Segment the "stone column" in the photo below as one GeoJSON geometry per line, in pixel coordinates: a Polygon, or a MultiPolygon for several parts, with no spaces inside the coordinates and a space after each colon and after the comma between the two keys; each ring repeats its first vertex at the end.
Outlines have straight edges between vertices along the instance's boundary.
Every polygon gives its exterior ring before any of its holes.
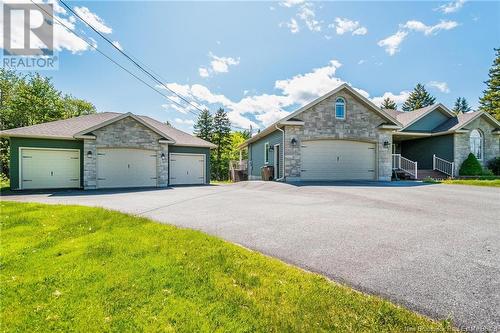
{"type": "Polygon", "coordinates": [[[83,166],[84,170],[83,175],[83,179],[84,189],[96,189],[97,185],[97,164],[96,166],[97,157],[96,140],[90,139],[85,139],[84,141],[83,162],[83,166]],[[88,157],[88,152],[91,152],[91,157],[88,157]]]}
{"type": "Polygon", "coordinates": [[[285,166],[284,175],[288,181],[300,180],[301,170],[301,147],[300,149],[301,141],[300,136],[302,130],[302,126],[285,126],[285,139],[284,160],[285,166]],[[297,141],[293,146],[291,142],[293,138],[297,141]]]}
{"type": "Polygon", "coordinates": [[[378,171],[378,175],[377,179],[380,181],[390,181],[392,177],[392,131],[386,130],[384,131],[380,131],[378,137],[377,151],[378,171]],[[386,147],[384,147],[384,142],[388,142],[390,144],[386,147]]]}
{"type": "Polygon", "coordinates": [[[169,179],[168,167],[169,159],[168,148],[168,144],[164,143],[159,143],[159,149],[157,153],[157,187],[167,187],[169,179]],[[161,157],[163,153],[164,158],[161,157]]]}

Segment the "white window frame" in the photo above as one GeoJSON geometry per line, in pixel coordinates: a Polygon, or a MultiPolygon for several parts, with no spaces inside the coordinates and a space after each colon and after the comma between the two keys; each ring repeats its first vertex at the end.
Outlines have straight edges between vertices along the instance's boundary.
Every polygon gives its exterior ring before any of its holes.
{"type": "Polygon", "coordinates": [[[470,150],[478,160],[482,161],[484,156],[484,137],[482,131],[479,129],[473,129],[470,134],[469,139],[469,146],[470,150]],[[473,136],[472,138],[473,133],[478,133],[479,137],[479,156],[477,156],[473,148],[472,141],[473,136]]]}
{"type": "Polygon", "coordinates": [[[335,101],[335,109],[334,107],[335,118],[338,119],[344,120],[346,117],[346,102],[344,98],[342,97],[337,97],[335,101]],[[337,114],[337,107],[338,105],[342,105],[343,107],[343,117],[339,117],[337,114]],[[339,101],[340,99],[341,101],[341,102],[339,101]]]}
{"type": "Polygon", "coordinates": [[[270,148],[269,142],[266,142],[264,145],[264,162],[265,164],[269,164],[269,146],[270,148]]]}

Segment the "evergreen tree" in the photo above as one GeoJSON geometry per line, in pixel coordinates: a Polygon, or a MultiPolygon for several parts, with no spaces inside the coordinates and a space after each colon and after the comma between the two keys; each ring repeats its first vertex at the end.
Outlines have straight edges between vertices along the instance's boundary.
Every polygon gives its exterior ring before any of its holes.
{"type": "Polygon", "coordinates": [[[481,97],[479,102],[480,104],[479,110],[487,112],[493,116],[498,120],[500,120],[500,48],[497,49],[495,49],[496,55],[493,64],[489,71],[488,80],[484,82],[487,86],[486,90],[483,91],[483,97],[481,97]]]}
{"type": "Polygon", "coordinates": [[[388,97],[384,99],[380,107],[383,109],[388,109],[397,110],[397,104],[393,100],[388,97]]]}
{"type": "Polygon", "coordinates": [[[458,97],[452,110],[455,114],[471,112],[471,107],[469,106],[467,101],[466,99],[462,97],[458,97]]]}
{"type": "Polygon", "coordinates": [[[214,120],[212,116],[208,110],[204,109],[199,115],[197,120],[194,126],[194,134],[199,137],[205,140],[210,142],[212,140],[212,136],[214,128],[214,120]]]}
{"type": "Polygon", "coordinates": [[[222,157],[231,149],[231,124],[226,112],[220,107],[213,118],[213,127],[212,142],[217,145],[212,161],[212,173],[217,180],[222,180],[227,179],[229,168],[228,163],[230,162],[222,157]]]}
{"type": "Polygon", "coordinates": [[[403,111],[411,111],[432,105],[433,105],[435,101],[435,97],[431,96],[423,84],[418,83],[405,102],[402,107],[403,111]]]}

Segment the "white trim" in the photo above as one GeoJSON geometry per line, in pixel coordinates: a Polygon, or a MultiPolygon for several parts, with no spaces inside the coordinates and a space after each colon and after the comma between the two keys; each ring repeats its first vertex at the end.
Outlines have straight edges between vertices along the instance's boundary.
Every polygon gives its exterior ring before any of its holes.
{"type": "Polygon", "coordinates": [[[270,146],[269,142],[265,142],[264,145],[264,164],[267,165],[269,164],[269,150],[270,146]]]}
{"type": "Polygon", "coordinates": [[[273,159],[274,175],[273,173],[274,180],[280,179],[279,178],[279,169],[281,166],[280,156],[280,152],[281,151],[277,150],[277,146],[279,150],[280,147],[280,144],[275,144],[274,146],[273,155],[273,159]],[[276,165],[278,161],[278,167],[277,169],[276,165]]]}
{"type": "MultiPolygon", "coordinates": [[[[204,161],[203,162],[203,170],[204,180],[203,184],[207,184],[207,168],[206,166],[207,162],[206,158],[206,154],[190,153],[180,153],[182,152],[177,153],[173,152],[169,152],[168,155],[168,184],[170,187],[171,183],[171,165],[170,161],[171,155],[185,155],[202,156],[204,161]]],[[[178,184],[181,185],[183,184],[178,184]]],[[[185,184],[188,185],[190,184],[185,184]]]]}
{"type": "Polygon", "coordinates": [[[91,127],[79,132],[74,135],[74,137],[85,135],[88,133],[106,126],[125,118],[130,117],[157,134],[175,143],[175,140],[174,140],[153,126],[143,120],[139,117],[129,112],[115,116],[115,117],[107,120],[91,127]]]}
{"type": "Polygon", "coordinates": [[[344,120],[346,119],[346,101],[344,97],[340,96],[341,97],[337,97],[334,104],[334,113],[335,119],[344,120]],[[337,103],[340,107],[341,104],[343,107],[343,115],[342,117],[338,117],[337,114],[337,103]],[[342,102],[337,102],[340,100],[342,100],[342,102]]]}
{"type": "Polygon", "coordinates": [[[67,136],[60,136],[40,135],[19,134],[11,134],[13,135],[5,134],[0,132],[0,137],[9,138],[24,138],[45,139],[64,140],[68,140],[77,141],[77,139],[71,136],[65,137],[67,136]]]}
{"type": "Polygon", "coordinates": [[[22,184],[22,151],[23,149],[34,150],[41,150],[64,151],[75,151],[79,152],[78,157],[79,162],[78,171],[78,188],[81,188],[81,169],[82,165],[81,156],[82,153],[80,149],[70,148],[55,148],[33,147],[28,147],[22,146],[24,147],[18,147],[18,189],[22,190],[23,189],[22,184]]]}
{"type": "MultiPolygon", "coordinates": [[[[209,146],[205,146],[193,144],[181,144],[175,143],[171,145],[173,146],[186,147],[207,148],[212,149],[218,148],[217,147],[217,145],[213,144],[209,146]]],[[[170,143],[172,142],[167,142],[170,143]]]]}
{"type": "Polygon", "coordinates": [[[472,154],[476,157],[478,161],[483,161],[484,157],[484,135],[480,128],[475,128],[471,130],[469,136],[469,149],[472,154]],[[474,131],[478,133],[479,135],[479,140],[480,148],[479,153],[480,151],[480,157],[476,156],[475,152],[472,151],[471,141],[474,131]]]}

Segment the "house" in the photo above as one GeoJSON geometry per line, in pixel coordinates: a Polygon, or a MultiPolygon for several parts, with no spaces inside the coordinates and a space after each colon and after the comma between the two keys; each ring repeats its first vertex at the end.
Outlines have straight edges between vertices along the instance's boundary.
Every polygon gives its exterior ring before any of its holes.
{"type": "Polygon", "coordinates": [[[474,153],[482,164],[500,155],[500,123],[487,113],[477,112],[456,115],[443,105],[439,104],[409,112],[381,109],[347,84],[344,84],[304,106],[268,127],[242,144],[239,148],[248,150],[248,167],[249,179],[260,179],[262,166],[270,165],[274,167],[274,179],[292,181],[349,180],[390,180],[394,170],[403,172],[414,178],[418,178],[418,174],[424,174],[423,170],[433,170],[450,176],[457,175],[460,166],[470,152],[474,153]]]}
{"type": "Polygon", "coordinates": [[[10,183],[12,189],[79,188],[89,189],[125,187],[165,187],[170,185],[191,184],[204,184],[210,182],[210,149],[215,148],[214,144],[195,137],[149,117],[126,113],[104,112],[30,126],[1,131],[0,136],[10,139],[10,183]]]}

